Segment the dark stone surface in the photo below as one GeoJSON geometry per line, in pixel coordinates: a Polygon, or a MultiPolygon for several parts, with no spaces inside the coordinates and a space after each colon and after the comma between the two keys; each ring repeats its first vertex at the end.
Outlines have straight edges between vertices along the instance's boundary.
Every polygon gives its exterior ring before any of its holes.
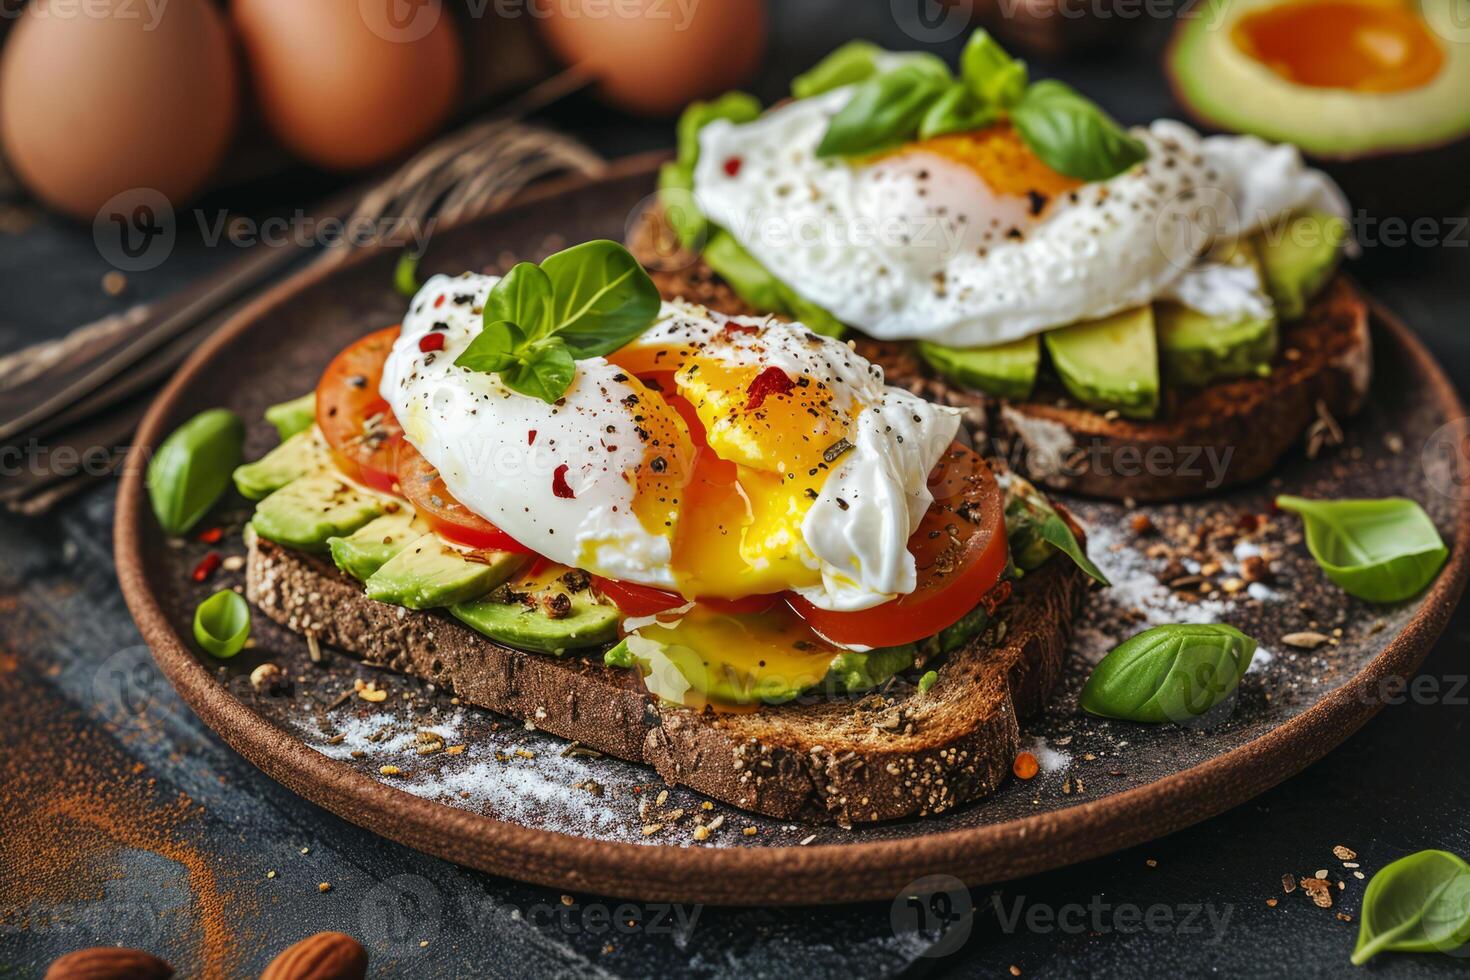
{"type": "MultiPolygon", "coordinates": [[[[1141,847],[1079,866],[972,892],[967,941],[949,955],[892,919],[886,902],[815,910],[701,909],[691,931],[673,932],[654,909],[627,910],[603,901],[613,918],[645,921],[631,933],[605,927],[585,895],[566,907],[558,893],[470,872],[386,842],[301,801],[239,758],[202,725],[166,686],[147,688],[145,699],[119,700],[118,679],[150,664],[116,589],[111,553],[112,486],[98,487],[44,520],[0,516],[0,734],[7,761],[0,773],[0,838],[14,832],[35,800],[4,791],[21,769],[57,757],[35,746],[78,744],[79,765],[151,780],[137,818],[185,794],[201,807],[172,829],[178,847],[151,847],[121,838],[107,870],[82,874],[86,895],[0,908],[0,975],[33,976],[61,951],[102,943],[136,944],[164,955],[189,975],[204,975],[210,925],[221,922],[236,938],[219,973],[251,976],[282,946],[319,929],[340,929],[362,937],[373,956],[374,975],[769,975],[773,976],[1000,975],[1013,963],[1027,976],[1333,974],[1345,968],[1357,926],[1311,906],[1301,893],[1281,896],[1280,876],[1338,867],[1330,848],[1347,844],[1368,872],[1405,853],[1430,846],[1470,854],[1469,786],[1462,772],[1470,697],[1463,655],[1470,619],[1459,612],[1423,669],[1435,687],[1388,709],[1331,755],[1280,787],[1211,821],[1141,847]],[[177,855],[202,853],[223,907],[200,899],[200,870],[177,855]],[[1129,918],[1131,907],[1154,910],[1146,927],[1129,918]]],[[[0,238],[0,351],[46,336],[140,298],[166,294],[227,256],[186,236],[162,268],[130,277],[130,295],[112,301],[97,286],[106,267],[86,230],[44,219],[24,235],[0,238]]],[[[1470,242],[1446,214],[1439,248],[1371,246],[1351,271],[1422,335],[1463,390],[1470,380],[1470,342],[1462,326],[1470,276],[1470,242]]],[[[903,46],[890,6],[831,2],[782,4],[764,97],[841,37],[858,34],[903,46]]],[[[1066,65],[1041,65],[1092,93],[1127,123],[1172,111],[1155,63],[1160,23],[1140,22],[1131,44],[1066,65]]],[[[635,122],[580,99],[550,116],[609,155],[669,144],[668,127],[635,122]]],[[[1373,969],[1394,976],[1447,975],[1464,967],[1449,957],[1385,957],[1373,969]]],[[[254,213],[298,206],[279,183],[255,192],[254,213]]],[[[1361,882],[1343,891],[1338,908],[1356,916],[1361,882]]],[[[324,187],[313,174],[299,186],[324,187]]]]}

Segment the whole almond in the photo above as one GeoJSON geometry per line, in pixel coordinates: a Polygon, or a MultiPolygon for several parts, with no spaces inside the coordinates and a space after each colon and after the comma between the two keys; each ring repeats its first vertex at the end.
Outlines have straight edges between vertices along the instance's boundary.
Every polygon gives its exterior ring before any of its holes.
{"type": "Polygon", "coordinates": [[[362,946],[350,936],[337,932],[322,932],[307,938],[289,947],[274,959],[261,976],[260,980],[363,980],[367,971],[368,957],[362,946]]]}
{"type": "Polygon", "coordinates": [[[165,980],[173,976],[174,971],[168,963],[144,951],[117,947],[97,947],[75,951],[60,957],[51,964],[45,975],[45,980],[165,980]]]}

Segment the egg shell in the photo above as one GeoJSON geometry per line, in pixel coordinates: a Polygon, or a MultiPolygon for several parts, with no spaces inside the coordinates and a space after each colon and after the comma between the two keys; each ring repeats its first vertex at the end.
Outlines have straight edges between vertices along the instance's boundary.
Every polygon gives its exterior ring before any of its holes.
{"type": "Polygon", "coordinates": [[[44,0],[29,7],[12,31],[0,60],[0,143],[20,180],[49,206],[89,221],[112,196],[136,188],[152,188],[178,206],[203,187],[230,145],[237,119],[238,84],[236,56],[223,19],[207,0],[169,0],[163,5],[124,0],[44,0]]]}
{"type": "Polygon", "coordinates": [[[538,22],[549,45],[568,64],[583,66],[601,79],[597,94],[607,101],[630,112],[650,116],[669,116],[678,113],[691,100],[713,96],[746,83],[758,67],[767,36],[767,13],[762,0],[559,0],[541,5],[542,17],[538,22]]]}
{"type": "Polygon", "coordinates": [[[233,0],[232,16],[245,50],[248,69],[260,113],[275,136],[294,153],[323,168],[348,171],[368,167],[405,153],[437,130],[451,114],[460,96],[464,59],[457,28],[449,11],[436,0],[414,5],[399,5],[393,0],[233,0]]]}

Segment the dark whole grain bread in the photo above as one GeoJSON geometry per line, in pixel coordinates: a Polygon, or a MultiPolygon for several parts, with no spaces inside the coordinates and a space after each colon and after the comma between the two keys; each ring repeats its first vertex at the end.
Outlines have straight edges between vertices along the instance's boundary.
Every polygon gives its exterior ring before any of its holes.
{"type": "Polygon", "coordinates": [[[887,691],[849,699],[812,698],[742,714],[716,714],[662,704],[648,694],[633,671],[605,666],[598,658],[533,654],[498,645],[443,614],[418,612],[369,600],[358,583],[327,562],[262,540],[252,540],[247,563],[247,596],[268,618],[360,659],[450,688],[461,700],[534,724],[539,728],[618,757],[651,765],[667,782],[682,784],[721,801],[781,819],[847,824],[937,813],[985,795],[1005,778],[1019,749],[1019,718],[1038,711],[1060,675],[1073,619],[1088,586],[1084,574],[1065,559],[1053,560],[1022,579],[985,636],[934,663],[939,680],[924,694],[911,684],[894,684],[887,691]]]}
{"type": "MultiPolygon", "coordinates": [[[[1298,441],[1333,435],[1338,421],[1360,410],[1371,380],[1372,360],[1367,301],[1345,276],[1339,275],[1316,297],[1300,320],[1282,326],[1280,349],[1269,377],[1228,379],[1197,390],[1166,386],[1158,418],[1138,422],[1082,407],[1069,400],[1056,382],[1043,380],[1028,402],[1001,401],[938,376],[904,344],[856,338],[858,352],[885,369],[888,381],[932,400],[966,409],[966,424],[977,447],[1046,487],[1111,499],[1169,500],[1202,495],[1262,478],[1298,441]]],[[[758,314],[700,259],[680,249],[656,208],[646,211],[630,232],[628,247],[646,266],[665,299],[682,298],[730,315],[758,314]]]]}

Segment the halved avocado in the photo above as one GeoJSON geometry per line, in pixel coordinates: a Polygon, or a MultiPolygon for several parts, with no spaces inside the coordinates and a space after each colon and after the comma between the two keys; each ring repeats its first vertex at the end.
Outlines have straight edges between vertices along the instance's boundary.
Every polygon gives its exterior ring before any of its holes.
{"type": "Polygon", "coordinates": [[[1470,185],[1462,178],[1470,150],[1470,34],[1457,0],[1203,0],[1180,16],[1165,62],[1178,100],[1196,119],[1212,129],[1254,134],[1273,141],[1292,143],[1339,180],[1354,205],[1378,214],[1429,214],[1470,200],[1470,185]]]}

